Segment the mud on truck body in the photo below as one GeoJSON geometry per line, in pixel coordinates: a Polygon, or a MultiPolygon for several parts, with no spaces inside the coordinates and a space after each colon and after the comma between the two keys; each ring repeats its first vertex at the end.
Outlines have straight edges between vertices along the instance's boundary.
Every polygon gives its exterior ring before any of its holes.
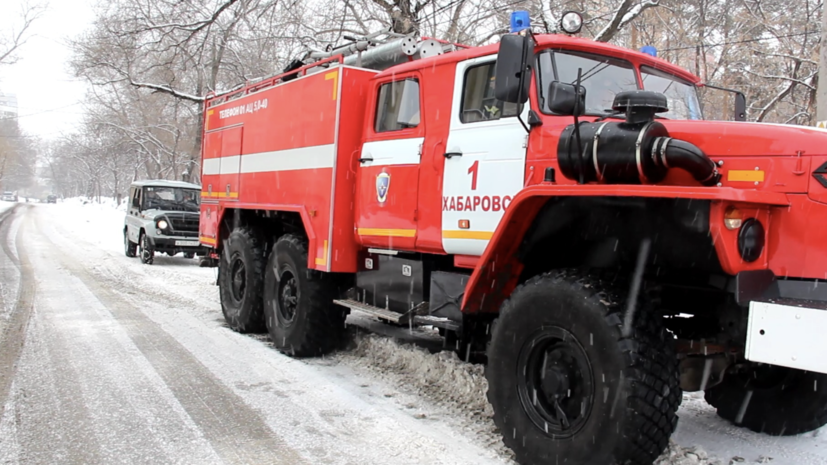
{"type": "Polygon", "coordinates": [[[240,332],[268,330],[277,349],[296,357],[320,355],[339,347],[348,311],[361,311],[394,323],[435,326],[463,359],[484,359],[495,423],[520,463],[649,464],[664,450],[675,427],[683,391],[702,391],[721,417],[761,433],[787,435],[813,430],[827,421],[827,361],[817,348],[827,320],[827,200],[827,133],[804,127],[702,120],[697,94],[700,78],[659,58],[610,45],[565,35],[507,35],[496,45],[472,48],[406,39],[367,49],[363,41],[230,94],[209,99],[205,107],[200,240],[218,258],[221,305],[228,325],[240,332]],[[392,46],[412,56],[393,62],[392,46]]]}

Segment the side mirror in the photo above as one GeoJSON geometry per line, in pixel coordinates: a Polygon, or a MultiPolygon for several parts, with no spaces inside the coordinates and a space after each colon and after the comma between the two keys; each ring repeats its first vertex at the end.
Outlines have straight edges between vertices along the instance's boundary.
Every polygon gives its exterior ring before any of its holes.
{"type": "Polygon", "coordinates": [[[746,98],[744,94],[738,91],[735,95],[735,100],[734,121],[746,121],[746,98]]]}
{"type": "Polygon", "coordinates": [[[502,37],[497,58],[495,80],[495,98],[503,102],[521,104],[525,103],[528,99],[531,70],[531,63],[534,53],[534,41],[524,36],[508,34],[502,37]]]}
{"type": "Polygon", "coordinates": [[[705,83],[703,87],[722,91],[734,94],[734,108],[733,121],[746,121],[746,98],[744,94],[737,90],[726,88],[705,83]]]}
{"type": "Polygon", "coordinates": [[[555,81],[550,83],[547,95],[547,99],[549,108],[552,112],[559,115],[574,116],[582,116],[585,112],[585,105],[586,89],[581,85],[578,93],[576,84],[571,84],[555,81]]]}

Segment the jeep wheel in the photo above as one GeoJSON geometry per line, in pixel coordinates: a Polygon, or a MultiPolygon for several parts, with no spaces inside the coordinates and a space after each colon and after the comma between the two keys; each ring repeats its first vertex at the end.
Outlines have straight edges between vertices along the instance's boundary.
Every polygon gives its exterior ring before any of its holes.
{"type": "Polygon", "coordinates": [[[264,328],[262,308],[262,287],[264,264],[265,244],[258,231],[249,227],[242,227],[232,231],[227,240],[221,253],[221,259],[219,273],[219,286],[222,309],[226,322],[233,330],[243,333],[261,332],[264,328]]]}
{"type": "Polygon", "coordinates": [[[132,258],[136,257],[136,252],[139,245],[129,240],[127,230],[124,230],[124,247],[126,256],[132,258]]]}
{"type": "Polygon", "coordinates": [[[493,329],[486,371],[489,386],[488,397],[494,409],[494,421],[503,434],[504,443],[514,451],[520,464],[556,463],[562,459],[572,465],[650,465],[665,449],[677,422],[676,412],[681,400],[678,365],[671,340],[656,315],[647,310],[637,310],[629,331],[624,335],[622,301],[605,290],[597,279],[559,272],[535,277],[519,287],[504,304],[493,329]]]}
{"type": "Polygon", "coordinates": [[[771,365],[755,365],[746,372],[726,375],[722,383],[706,391],[705,396],[708,403],[716,408],[719,416],[738,425],[746,427],[753,431],[778,436],[799,434],[811,431],[827,424],[827,375],[771,365]]]}
{"type": "Polygon", "coordinates": [[[154,250],[147,235],[143,232],[140,237],[140,258],[142,263],[149,265],[153,264],[154,258],[154,250]]]}
{"type": "Polygon", "coordinates": [[[274,344],[280,351],[295,356],[313,356],[327,353],[340,346],[345,331],[346,310],[332,303],[336,296],[337,285],[333,278],[307,268],[308,256],[307,247],[304,241],[296,236],[286,235],[278,239],[272,250],[265,275],[264,305],[265,319],[269,333],[274,344]]]}

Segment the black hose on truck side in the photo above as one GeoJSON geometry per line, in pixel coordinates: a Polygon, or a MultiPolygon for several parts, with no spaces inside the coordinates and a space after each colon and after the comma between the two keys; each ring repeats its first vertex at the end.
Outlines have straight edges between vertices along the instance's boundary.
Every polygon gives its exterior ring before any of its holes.
{"type": "Polygon", "coordinates": [[[666,168],[682,168],[691,174],[697,181],[706,186],[714,186],[720,179],[715,163],[705,155],[700,148],[689,142],[668,137],[661,137],[655,140],[652,151],[652,156],[656,163],[666,168]]]}

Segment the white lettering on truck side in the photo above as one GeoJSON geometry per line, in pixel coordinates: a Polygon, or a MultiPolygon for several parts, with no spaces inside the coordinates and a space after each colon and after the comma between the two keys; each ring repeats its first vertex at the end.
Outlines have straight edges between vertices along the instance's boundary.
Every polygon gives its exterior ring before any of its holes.
{"type": "Polygon", "coordinates": [[[242,105],[227,108],[219,111],[219,119],[223,119],[241,115],[244,114],[251,114],[268,107],[268,99],[257,100],[257,101],[242,105]]]}

